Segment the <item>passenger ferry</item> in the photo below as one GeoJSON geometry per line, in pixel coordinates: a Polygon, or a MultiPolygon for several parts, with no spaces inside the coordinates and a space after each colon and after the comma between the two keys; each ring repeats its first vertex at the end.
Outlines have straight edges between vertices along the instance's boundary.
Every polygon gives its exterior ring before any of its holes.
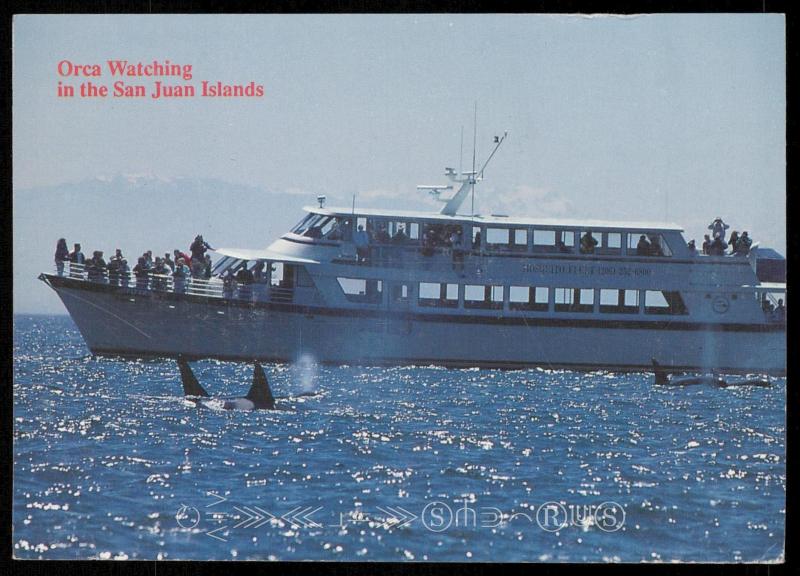
{"type": "MultiPolygon", "coordinates": [[[[438,213],[327,207],[322,196],[297,225],[264,250],[218,249],[211,279],[179,279],[151,274],[149,279],[87,271],[81,265],[68,263],[61,271],[39,276],[58,293],[93,354],[150,357],[217,358],[227,360],[291,361],[306,353],[324,364],[401,364],[515,368],[648,370],[653,359],[668,370],[786,373],[785,262],[776,252],[754,245],[748,256],[693,254],[679,226],[665,223],[558,220],[458,213],[483,175],[486,164],[479,171],[446,173],[459,188],[438,213]],[[254,280],[235,281],[235,273],[244,268],[257,271],[254,280]],[[641,250],[642,236],[649,248],[641,250]]],[[[420,187],[437,196],[454,186],[420,187]]]]}

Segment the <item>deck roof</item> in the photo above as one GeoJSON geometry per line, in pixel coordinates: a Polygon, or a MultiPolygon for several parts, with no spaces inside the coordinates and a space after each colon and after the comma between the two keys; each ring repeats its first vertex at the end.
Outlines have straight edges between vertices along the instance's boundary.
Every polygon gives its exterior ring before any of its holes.
{"type": "Polygon", "coordinates": [[[501,226],[530,226],[551,229],[565,228],[587,230],[617,230],[622,231],[629,230],[640,231],[683,232],[683,228],[675,223],[638,221],[632,222],[626,222],[594,220],[515,217],[500,215],[477,215],[473,217],[468,215],[444,215],[434,212],[360,208],[334,207],[321,208],[307,205],[304,210],[312,213],[335,216],[377,217],[392,218],[407,220],[432,221],[451,223],[464,222],[472,222],[487,224],[495,224],[501,226]]]}

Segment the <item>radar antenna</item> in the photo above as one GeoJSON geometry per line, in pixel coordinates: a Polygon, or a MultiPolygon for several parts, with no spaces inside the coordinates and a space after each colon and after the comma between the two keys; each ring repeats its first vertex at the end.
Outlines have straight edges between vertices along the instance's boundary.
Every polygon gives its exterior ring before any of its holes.
{"type": "Polygon", "coordinates": [[[494,136],[494,147],[491,153],[479,170],[475,170],[476,154],[473,150],[473,171],[457,173],[452,167],[445,167],[445,174],[451,181],[461,184],[458,190],[451,198],[445,199],[440,197],[441,191],[453,189],[453,185],[423,185],[417,186],[417,190],[426,190],[438,200],[446,203],[444,207],[440,210],[440,214],[454,216],[466,198],[468,194],[472,193],[472,214],[474,217],[474,185],[483,179],[485,170],[499,148],[508,135],[506,130],[502,136],[494,136]]]}

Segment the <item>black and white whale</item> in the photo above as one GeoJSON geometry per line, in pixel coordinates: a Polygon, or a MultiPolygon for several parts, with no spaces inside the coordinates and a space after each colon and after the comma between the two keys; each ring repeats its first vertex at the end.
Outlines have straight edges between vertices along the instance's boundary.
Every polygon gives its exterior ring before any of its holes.
{"type": "Polygon", "coordinates": [[[252,384],[249,391],[244,397],[226,398],[212,401],[208,393],[199,382],[185,359],[179,357],[178,362],[185,396],[197,404],[203,404],[208,406],[210,402],[222,402],[218,406],[226,410],[258,410],[262,409],[269,410],[275,409],[275,400],[263,369],[258,362],[254,363],[254,372],[252,384]],[[204,398],[209,400],[204,402],[204,398]]]}
{"type": "Polygon", "coordinates": [[[678,376],[672,375],[653,358],[651,362],[653,366],[654,378],[654,384],[658,385],[681,386],[686,386],[707,384],[722,388],[745,386],[750,386],[769,387],[770,383],[768,379],[764,378],[755,378],[740,380],[728,381],[722,378],[719,374],[703,375],[678,376]]]}

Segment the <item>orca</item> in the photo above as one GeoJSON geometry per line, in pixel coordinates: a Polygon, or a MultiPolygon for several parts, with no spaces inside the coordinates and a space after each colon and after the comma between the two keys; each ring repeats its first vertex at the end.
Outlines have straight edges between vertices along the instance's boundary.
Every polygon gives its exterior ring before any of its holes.
{"type": "Polygon", "coordinates": [[[651,362],[653,366],[654,378],[654,385],[686,386],[708,384],[723,387],[727,385],[724,379],[715,374],[710,375],[688,376],[683,376],[677,377],[671,374],[657,362],[655,358],[651,358],[651,362]]]}
{"type": "Polygon", "coordinates": [[[651,360],[653,365],[654,377],[654,384],[659,385],[685,386],[707,384],[722,388],[750,386],[763,387],[769,387],[772,385],[767,377],[751,378],[735,381],[727,381],[717,374],[694,376],[686,376],[676,377],[672,375],[653,358],[651,360]]]}
{"type": "Polygon", "coordinates": [[[768,378],[751,378],[738,381],[724,381],[718,386],[722,388],[735,387],[751,386],[760,387],[770,387],[771,384],[768,378]]]}
{"type": "MultiPolygon", "coordinates": [[[[275,409],[275,400],[262,367],[256,362],[254,366],[253,382],[249,391],[244,397],[228,398],[220,399],[222,409],[229,410],[256,410],[263,409],[270,410],[275,409]]],[[[179,357],[178,362],[185,396],[199,405],[201,404],[209,406],[201,398],[210,398],[209,394],[200,384],[194,375],[187,361],[179,357]],[[192,397],[201,399],[193,400],[192,397]]]]}

